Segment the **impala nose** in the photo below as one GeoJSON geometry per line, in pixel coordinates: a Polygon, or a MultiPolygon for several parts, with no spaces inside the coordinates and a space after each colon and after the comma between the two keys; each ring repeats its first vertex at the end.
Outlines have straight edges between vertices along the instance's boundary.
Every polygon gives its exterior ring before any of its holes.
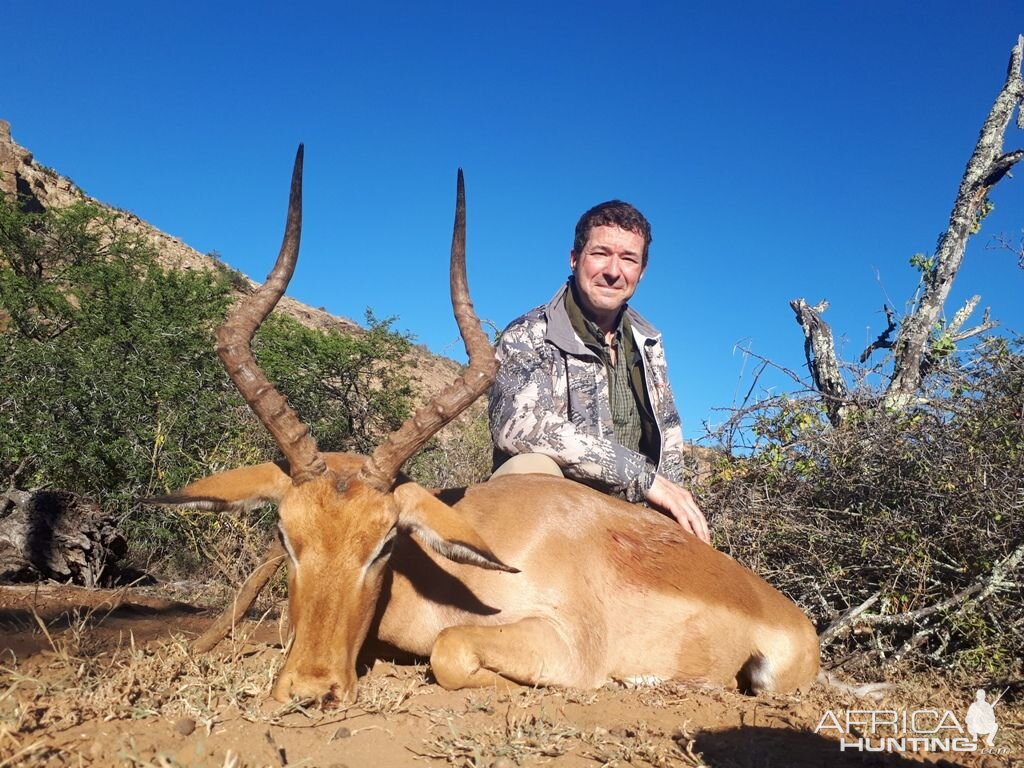
{"type": "Polygon", "coordinates": [[[283,703],[295,698],[316,700],[323,709],[330,709],[355,703],[357,687],[354,673],[349,680],[340,679],[347,676],[329,675],[325,674],[305,675],[299,672],[283,671],[276,682],[272,694],[273,698],[283,703]]]}

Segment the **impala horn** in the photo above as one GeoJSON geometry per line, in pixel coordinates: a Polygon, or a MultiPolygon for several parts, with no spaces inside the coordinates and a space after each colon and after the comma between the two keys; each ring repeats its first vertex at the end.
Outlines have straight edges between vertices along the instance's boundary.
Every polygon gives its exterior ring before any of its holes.
{"type": "Polygon", "coordinates": [[[463,411],[488,389],[493,381],[497,368],[495,354],[476,314],[469,294],[466,270],[465,237],[465,198],[463,172],[458,169],[456,210],[451,250],[450,289],[453,309],[465,346],[469,362],[468,368],[444,390],[422,407],[383,443],[379,445],[360,471],[359,480],[382,492],[390,491],[403,464],[437,432],[463,411]]]}
{"type": "Polygon", "coordinates": [[[285,234],[277,260],[265,283],[252,294],[237,303],[217,331],[216,350],[236,387],[259,419],[272,434],[288,463],[293,484],[300,485],[324,473],[326,466],[307,427],[270,381],[255,361],[251,347],[252,337],[283,295],[294,271],[300,246],[301,225],[303,146],[299,144],[293,170],[285,234]]]}

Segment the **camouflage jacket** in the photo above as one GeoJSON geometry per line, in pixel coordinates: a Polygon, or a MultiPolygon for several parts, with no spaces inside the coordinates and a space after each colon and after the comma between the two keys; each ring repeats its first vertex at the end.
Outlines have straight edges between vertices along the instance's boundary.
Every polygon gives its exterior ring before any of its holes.
{"type": "Polygon", "coordinates": [[[643,500],[656,472],[677,483],[682,481],[682,429],[668,378],[663,345],[659,332],[631,308],[626,308],[643,361],[644,379],[661,438],[661,450],[657,468],[647,458],[614,442],[607,372],[599,357],[584,345],[573,329],[562,300],[567,287],[563,287],[547,305],[536,308],[511,323],[500,336],[497,353],[500,366],[490,393],[490,428],[498,464],[511,455],[529,452],[549,455],[558,463],[566,476],[635,502],[643,500]]]}

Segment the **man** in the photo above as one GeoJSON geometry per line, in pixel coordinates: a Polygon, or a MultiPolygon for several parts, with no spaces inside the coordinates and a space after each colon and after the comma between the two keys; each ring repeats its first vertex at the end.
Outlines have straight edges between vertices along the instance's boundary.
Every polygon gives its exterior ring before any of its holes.
{"type": "Polygon", "coordinates": [[[615,199],[588,210],[578,221],[570,261],[572,276],[547,305],[532,310],[511,323],[502,334],[497,353],[500,366],[490,394],[490,427],[495,450],[496,475],[512,472],[544,472],[563,475],[636,503],[644,500],[674,517],[683,528],[709,543],[707,521],[689,491],[682,487],[682,439],[680,421],[669,384],[661,335],[627,304],[645,271],[652,231],[645,217],[633,206],[615,199]]]}
{"type": "Polygon", "coordinates": [[[965,720],[968,731],[976,743],[979,736],[985,736],[985,746],[994,747],[994,738],[998,730],[998,725],[995,717],[994,708],[1001,696],[991,704],[986,701],[986,692],[983,688],[976,691],[976,699],[968,709],[965,720]]]}

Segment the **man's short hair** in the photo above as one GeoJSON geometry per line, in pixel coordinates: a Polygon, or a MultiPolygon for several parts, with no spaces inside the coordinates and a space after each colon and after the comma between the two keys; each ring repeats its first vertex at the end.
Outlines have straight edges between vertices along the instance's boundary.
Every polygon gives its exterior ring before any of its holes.
{"type": "Polygon", "coordinates": [[[631,204],[618,200],[611,200],[596,205],[583,214],[576,225],[573,251],[578,255],[587,243],[592,229],[597,226],[615,226],[642,236],[644,240],[642,259],[642,266],[647,267],[648,252],[652,237],[650,224],[641,212],[631,204]]]}

